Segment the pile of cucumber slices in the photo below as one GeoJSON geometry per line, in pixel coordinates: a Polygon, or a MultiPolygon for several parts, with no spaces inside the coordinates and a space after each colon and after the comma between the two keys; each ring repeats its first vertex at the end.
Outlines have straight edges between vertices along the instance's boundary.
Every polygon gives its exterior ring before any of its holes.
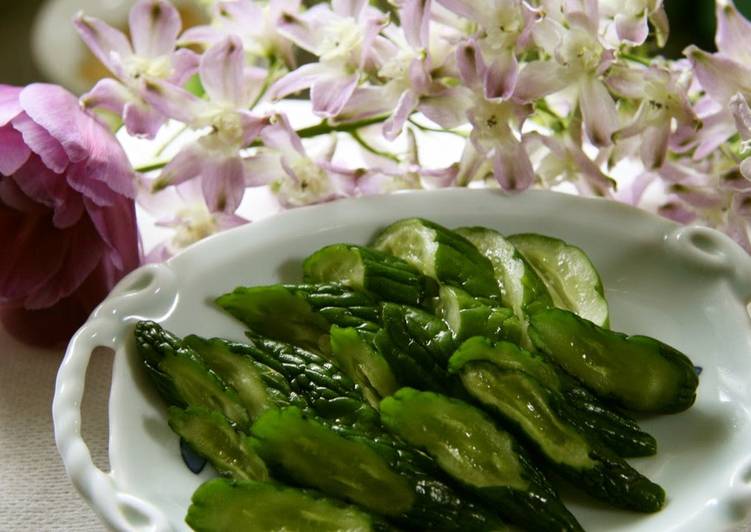
{"type": "Polygon", "coordinates": [[[134,330],[138,350],[155,387],[168,405],[169,425],[194,452],[212,464],[221,477],[205,482],[195,493],[185,521],[197,531],[495,531],[521,529],[538,532],[583,530],[547,478],[551,473],[609,506],[640,512],[657,512],[665,502],[665,491],[629,465],[624,458],[656,454],[657,442],[626,412],[668,414],[688,409],[695,400],[698,379],[695,367],[683,353],[653,338],[620,334],[609,329],[608,307],[599,275],[583,251],[560,240],[535,234],[504,236],[491,229],[475,227],[450,230],[424,219],[405,219],[382,230],[369,247],[334,243],[306,258],[302,284],[240,287],[217,298],[216,305],[248,326],[245,342],[194,336],[179,338],[152,322],[139,322],[134,330]]]}

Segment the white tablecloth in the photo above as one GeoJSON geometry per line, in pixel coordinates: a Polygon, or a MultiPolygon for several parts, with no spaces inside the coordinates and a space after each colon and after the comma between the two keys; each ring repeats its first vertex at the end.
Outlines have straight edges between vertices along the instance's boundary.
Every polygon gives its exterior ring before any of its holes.
{"type": "MultiPolygon", "coordinates": [[[[66,475],[55,445],[52,428],[51,406],[57,369],[62,359],[63,352],[37,349],[20,344],[0,328],[0,531],[83,531],[104,530],[103,526],[94,513],[77,493],[66,475]]],[[[106,408],[111,368],[111,356],[105,351],[97,351],[93,357],[87,378],[87,388],[84,403],[84,420],[83,431],[96,463],[106,469],[107,412],[106,408]]]]}

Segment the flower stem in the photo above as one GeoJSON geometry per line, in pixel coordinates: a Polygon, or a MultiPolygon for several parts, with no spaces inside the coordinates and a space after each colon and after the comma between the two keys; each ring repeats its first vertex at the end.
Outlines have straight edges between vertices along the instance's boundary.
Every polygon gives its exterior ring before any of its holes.
{"type": "Polygon", "coordinates": [[[400,160],[399,157],[392,153],[386,151],[380,150],[374,147],[365,141],[356,129],[353,131],[349,132],[350,136],[364,149],[376,155],[393,161],[399,164],[400,160]]]}
{"type": "Polygon", "coordinates": [[[375,124],[385,121],[390,115],[382,115],[361,120],[332,125],[326,119],[322,120],[319,124],[297,130],[297,134],[302,138],[308,138],[330,133],[335,132],[344,132],[348,133],[375,124]]]}
{"type": "Polygon", "coordinates": [[[455,130],[449,129],[435,128],[421,124],[416,121],[412,117],[408,118],[408,122],[422,131],[440,133],[452,134],[466,139],[469,135],[463,132],[455,130]]]}
{"type": "Polygon", "coordinates": [[[631,53],[622,51],[618,53],[618,56],[630,61],[639,63],[645,66],[650,66],[651,62],[649,58],[639,56],[631,53]]]}
{"type": "Polygon", "coordinates": [[[165,167],[170,161],[161,161],[139,166],[134,168],[135,171],[139,173],[144,173],[160,169],[165,167]]]}
{"type": "Polygon", "coordinates": [[[190,127],[186,124],[185,124],[176,131],[167,139],[164,142],[156,151],[154,155],[157,157],[161,156],[166,149],[190,127]]]}

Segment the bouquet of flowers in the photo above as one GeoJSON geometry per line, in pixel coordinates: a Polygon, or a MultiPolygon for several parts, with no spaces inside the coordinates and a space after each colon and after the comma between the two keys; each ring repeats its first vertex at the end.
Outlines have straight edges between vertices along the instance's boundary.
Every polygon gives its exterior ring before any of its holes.
{"type": "Polygon", "coordinates": [[[538,187],[610,198],[648,209],[683,223],[700,223],[723,230],[751,253],[751,161],[747,156],[751,134],[751,25],[729,0],[717,0],[716,54],[690,46],[679,61],[660,56],[670,28],[661,0],[395,0],[391,3],[362,0],[333,0],[308,7],[299,0],[245,0],[206,2],[210,23],[182,31],[180,16],[168,0],[138,0],[130,12],[128,35],[82,13],[73,21],[83,40],[111,73],[78,100],[58,86],[0,87],[0,235],[5,252],[0,263],[0,302],[5,326],[22,336],[34,320],[47,319],[64,339],[117,280],[144,260],[161,260],[205,236],[253,220],[252,188],[267,187],[280,209],[402,189],[472,186],[499,187],[511,194],[538,187]],[[112,130],[149,140],[174,155],[133,169],[112,130]],[[173,231],[164,243],[145,254],[139,246],[136,203],[173,231]],[[283,100],[303,95],[320,123],[294,130],[283,100]],[[463,146],[460,157],[448,164],[431,164],[431,142],[445,134],[463,146]],[[337,149],[348,139],[361,150],[364,164],[353,166],[337,149]]]}

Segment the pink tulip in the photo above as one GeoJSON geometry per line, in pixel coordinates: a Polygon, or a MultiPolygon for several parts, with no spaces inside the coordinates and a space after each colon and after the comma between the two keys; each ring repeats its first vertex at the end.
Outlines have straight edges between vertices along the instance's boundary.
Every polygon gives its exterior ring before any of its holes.
{"type": "Polygon", "coordinates": [[[23,340],[40,345],[55,345],[66,340],[119,279],[139,265],[140,260],[134,203],[133,172],[120,145],[105,126],[81,108],[77,98],[61,87],[45,84],[33,84],[23,88],[0,85],[0,250],[0,310],[3,323],[11,333],[23,340]]]}

